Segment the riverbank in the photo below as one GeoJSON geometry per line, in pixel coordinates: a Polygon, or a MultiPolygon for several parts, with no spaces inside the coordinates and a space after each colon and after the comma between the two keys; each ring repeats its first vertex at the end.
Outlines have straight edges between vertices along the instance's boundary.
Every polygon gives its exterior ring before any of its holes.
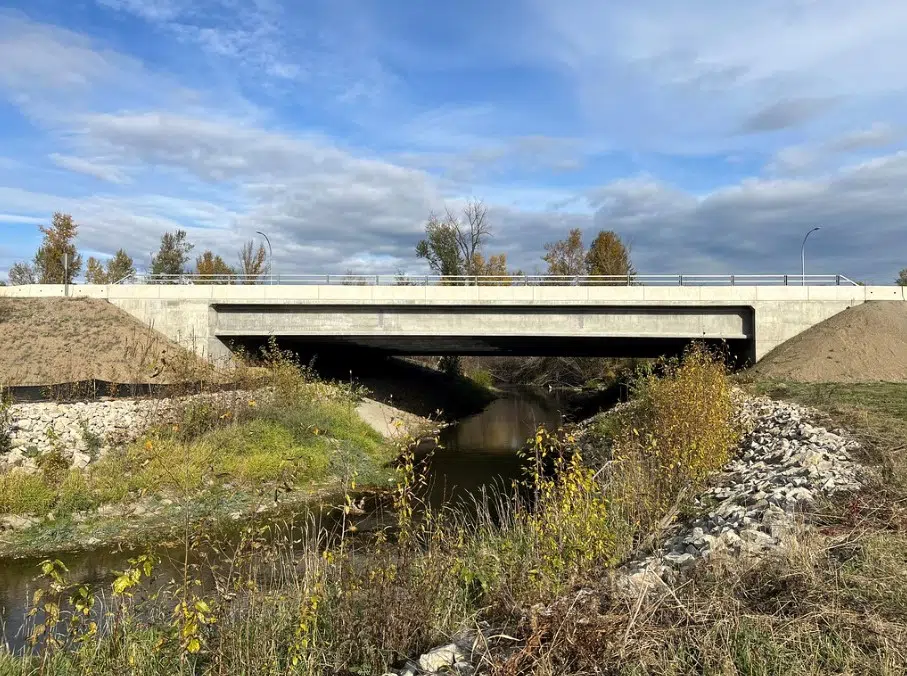
{"type": "Polygon", "coordinates": [[[132,547],[149,540],[165,540],[181,529],[202,520],[220,523],[242,520],[252,513],[274,512],[335,496],[338,502],[351,487],[386,487],[393,474],[391,464],[404,440],[382,436],[357,415],[363,392],[354,385],[325,383],[284,356],[255,373],[245,389],[163,400],[105,401],[76,404],[20,404],[5,411],[4,450],[0,455],[0,556],[56,555],[60,552],[115,545],[132,547]]]}
{"type": "MultiPolygon", "coordinates": [[[[154,624],[143,629],[122,627],[118,634],[149,660],[142,670],[173,673],[202,659],[212,672],[242,669],[250,673],[321,673],[325,664],[338,673],[376,673],[477,621],[500,622],[516,631],[522,614],[537,604],[551,602],[579,582],[594,579],[621,561],[674,501],[674,492],[691,481],[699,482],[724,462],[735,434],[731,426],[732,409],[722,368],[699,352],[660,381],[649,378],[640,410],[648,413],[633,421],[634,435],[620,434],[616,443],[624,460],[621,471],[602,474],[583,463],[568,432],[537,430],[524,456],[530,460],[523,497],[491,496],[467,516],[453,508],[429,509],[419,502],[424,482],[411,455],[403,455],[392,498],[395,529],[376,532],[359,555],[353,542],[344,537],[348,523],[344,520],[339,542],[325,551],[319,533],[311,539],[249,533],[239,552],[254,546],[256,562],[232,556],[205,574],[211,578],[235,570],[207,592],[185,576],[160,591],[216,617],[216,625],[192,625],[193,643],[180,639],[185,628],[154,624]],[[650,465],[643,450],[653,443],[668,450],[689,448],[677,434],[691,435],[702,454],[681,456],[650,465]],[[665,427],[655,424],[666,414],[677,420],[677,426],[665,427]],[[688,389],[694,396],[676,397],[678,386],[688,389]],[[680,474],[662,474],[662,467],[680,468],[680,474]],[[161,646],[147,654],[144,640],[161,646]]],[[[90,668],[104,672],[121,658],[109,652],[102,632],[96,650],[77,658],[63,651],[49,656],[59,673],[102,653],[107,657],[90,668]]],[[[114,602],[126,604],[112,618],[136,617],[139,610],[114,582],[114,602]]],[[[156,566],[152,557],[127,574],[127,580],[140,580],[156,566]]],[[[356,503],[348,503],[350,516],[361,509],[356,503]]]]}
{"type": "MultiPolygon", "coordinates": [[[[637,384],[634,401],[594,420],[582,432],[538,430],[527,450],[526,499],[498,494],[466,517],[452,507],[426,511],[420,502],[423,484],[411,455],[405,454],[390,495],[392,530],[378,529],[363,541],[348,537],[364,509],[351,496],[330,544],[322,533],[253,528],[222,548],[225,558],[192,565],[169,584],[155,585],[164,610],[154,613],[115,581],[108,616],[93,634],[77,620],[60,649],[46,652],[39,664],[53,673],[189,673],[322,674],[326,666],[335,673],[419,673],[449,667],[460,673],[586,674],[608,665],[604,673],[901,673],[907,665],[903,564],[907,551],[903,488],[890,472],[856,467],[885,450],[824,423],[813,410],[738,395],[716,362],[695,356],[637,384]],[[171,607],[195,610],[172,615],[171,607]]],[[[54,568],[62,581],[52,599],[66,620],[79,585],[54,568]]],[[[126,570],[126,585],[158,570],[157,557],[151,552],[126,570]]],[[[0,672],[34,674],[40,661],[0,656],[0,672]]]]}

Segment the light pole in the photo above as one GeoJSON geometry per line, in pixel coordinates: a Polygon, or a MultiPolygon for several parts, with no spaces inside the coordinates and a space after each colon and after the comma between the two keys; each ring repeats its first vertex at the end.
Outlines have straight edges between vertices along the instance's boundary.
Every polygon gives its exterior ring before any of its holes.
{"type": "Polygon", "coordinates": [[[267,235],[260,231],[256,231],[256,234],[258,234],[265,238],[266,242],[268,243],[269,253],[269,284],[273,285],[273,252],[271,244],[269,239],[267,235]]]}
{"type": "Polygon", "coordinates": [[[805,248],[807,240],[812,233],[820,230],[822,228],[817,226],[808,231],[805,236],[801,248],[801,254],[802,278],[801,285],[805,286],[806,269],[805,264],[805,248]]]}

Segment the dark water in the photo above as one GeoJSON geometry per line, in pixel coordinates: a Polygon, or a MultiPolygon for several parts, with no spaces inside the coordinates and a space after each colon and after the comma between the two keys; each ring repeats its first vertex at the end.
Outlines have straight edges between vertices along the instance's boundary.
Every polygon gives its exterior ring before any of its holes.
{"type": "Polygon", "coordinates": [[[427,461],[429,484],[426,499],[431,506],[438,507],[452,502],[460,503],[484,489],[492,487],[508,489],[514,479],[522,478],[523,463],[519,453],[541,424],[551,430],[556,429],[562,421],[561,406],[557,398],[529,390],[513,392],[491,403],[483,412],[466,418],[442,430],[439,439],[439,448],[431,451],[427,461]]]}
{"type": "MultiPolygon", "coordinates": [[[[521,478],[523,465],[518,452],[541,424],[552,430],[561,423],[563,401],[547,393],[530,390],[512,391],[489,404],[483,412],[465,418],[442,430],[437,448],[422,448],[416,454],[427,470],[428,483],[424,495],[424,500],[434,508],[455,503],[469,505],[469,496],[493,487],[509,488],[514,479],[521,478]]],[[[24,626],[32,592],[43,584],[36,580],[41,559],[0,560],[0,641],[15,650],[25,646],[24,626]]],[[[58,556],[69,569],[67,578],[71,583],[87,584],[103,598],[116,574],[129,566],[128,559],[137,553],[108,549],[58,556]]],[[[182,579],[185,548],[176,547],[158,552],[162,559],[152,584],[162,585],[171,579],[182,579]]],[[[327,504],[280,516],[298,523],[315,522],[329,530],[338,526],[340,513],[327,504]]],[[[389,521],[378,497],[365,496],[365,514],[358,519],[360,532],[374,529],[389,521]]],[[[194,563],[218,553],[199,549],[190,552],[189,561],[194,563]]],[[[334,504],[343,503],[339,497],[334,504]]]]}

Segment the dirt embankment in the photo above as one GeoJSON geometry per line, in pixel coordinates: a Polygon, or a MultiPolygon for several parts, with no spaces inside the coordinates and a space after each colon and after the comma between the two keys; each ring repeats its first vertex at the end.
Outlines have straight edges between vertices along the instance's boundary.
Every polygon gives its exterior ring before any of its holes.
{"type": "Polygon", "coordinates": [[[764,378],[802,382],[907,382],[907,301],[872,301],[851,308],[821,323],[777,347],[751,370],[754,375],[764,378]]]}
{"type": "Polygon", "coordinates": [[[175,343],[104,300],[84,298],[0,298],[0,386],[50,385],[95,379],[124,384],[173,383],[184,378],[187,365],[198,365],[197,360],[175,343]]]}

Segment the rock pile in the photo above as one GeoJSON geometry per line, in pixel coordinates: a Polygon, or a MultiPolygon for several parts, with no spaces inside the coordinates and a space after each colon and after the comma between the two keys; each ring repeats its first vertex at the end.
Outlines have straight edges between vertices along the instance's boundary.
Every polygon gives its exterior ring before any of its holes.
{"type": "Polygon", "coordinates": [[[741,403],[741,414],[751,430],[742,441],[738,454],[724,469],[712,486],[694,502],[702,516],[678,526],[653,554],[630,563],[624,569],[631,587],[670,577],[694,564],[698,560],[722,550],[734,555],[758,555],[780,545],[782,536],[792,529],[799,514],[820,496],[861,488],[861,469],[851,458],[849,452],[860,446],[852,439],[814,424],[814,413],[798,405],[764,398],[746,398],[741,403]]]}
{"type": "Polygon", "coordinates": [[[248,397],[248,393],[225,392],[200,394],[182,398],[129,400],[123,399],[70,403],[43,402],[12,405],[8,412],[9,424],[10,452],[0,454],[0,470],[11,467],[35,470],[37,457],[58,448],[74,467],[83,468],[112,448],[135,440],[152,425],[176,422],[180,409],[190,401],[211,401],[230,406],[237,398],[248,397]]]}

